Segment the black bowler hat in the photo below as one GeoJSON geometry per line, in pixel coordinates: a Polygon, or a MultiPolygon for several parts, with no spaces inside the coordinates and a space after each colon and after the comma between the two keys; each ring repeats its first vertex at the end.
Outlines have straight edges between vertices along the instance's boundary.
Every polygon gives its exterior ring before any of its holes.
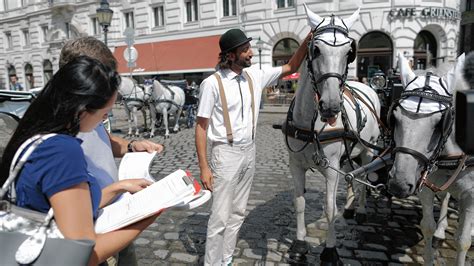
{"type": "Polygon", "coordinates": [[[247,38],[247,37],[242,30],[238,29],[231,29],[226,32],[220,37],[219,44],[221,51],[221,53],[226,53],[238,47],[251,41],[253,39],[251,38],[247,38]]]}

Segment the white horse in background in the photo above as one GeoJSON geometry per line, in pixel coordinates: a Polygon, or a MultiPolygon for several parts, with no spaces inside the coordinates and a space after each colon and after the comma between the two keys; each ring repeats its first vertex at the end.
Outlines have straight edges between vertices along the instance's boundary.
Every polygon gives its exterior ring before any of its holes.
{"type": "Polygon", "coordinates": [[[185,100],[185,94],[183,90],[179,86],[173,85],[164,85],[156,80],[154,80],[152,86],[146,86],[145,89],[146,93],[152,95],[149,101],[151,118],[152,118],[151,126],[151,130],[150,137],[154,137],[154,133],[156,125],[157,119],[157,113],[162,115],[163,122],[165,129],[165,138],[169,138],[168,119],[168,114],[174,114],[175,124],[173,131],[175,132],[179,131],[179,121],[185,100]]]}
{"type": "Polygon", "coordinates": [[[143,115],[144,121],[145,131],[147,127],[146,114],[147,102],[150,95],[145,94],[144,89],[138,85],[135,81],[127,77],[123,77],[118,91],[121,96],[125,106],[125,110],[127,115],[129,128],[127,135],[131,136],[135,135],[137,138],[139,135],[138,118],[137,113],[141,110],[143,115]],[[133,135],[133,130],[135,132],[133,135]]]}
{"type": "Polygon", "coordinates": [[[389,173],[388,191],[398,198],[404,198],[417,193],[422,205],[423,215],[421,222],[421,228],[425,242],[424,259],[425,265],[434,265],[434,252],[432,246],[433,235],[435,231],[436,225],[433,215],[433,203],[435,194],[449,194],[458,201],[459,223],[454,237],[457,252],[456,265],[465,265],[467,252],[471,244],[471,233],[474,216],[474,160],[465,156],[454,140],[454,103],[452,95],[456,86],[456,74],[463,68],[464,55],[458,58],[457,65],[443,77],[429,73],[424,76],[417,76],[411,69],[407,60],[399,54],[402,84],[405,88],[399,101],[395,102],[389,114],[393,130],[394,148],[395,157],[393,166],[389,173]]]}
{"type": "MultiPolygon", "coordinates": [[[[294,100],[289,110],[286,123],[282,126],[289,151],[289,166],[294,182],[294,203],[296,211],[297,226],[296,239],[289,251],[291,258],[304,261],[309,246],[305,241],[306,231],[304,215],[305,209],[305,175],[308,169],[317,169],[326,179],[326,191],[324,217],[328,224],[328,232],[324,250],[320,256],[322,265],[337,265],[341,264],[336,248],[336,241],[335,222],[337,213],[336,196],[339,179],[342,175],[340,170],[343,156],[352,164],[352,159],[356,157],[360,158],[360,163],[365,164],[372,160],[374,151],[366,146],[375,145],[380,134],[379,125],[377,120],[380,113],[380,103],[376,92],[368,86],[358,82],[346,81],[348,64],[355,60],[356,46],[355,40],[348,37],[348,31],[359,16],[359,9],[346,19],[341,19],[334,16],[322,18],[310,11],[305,4],[307,16],[313,32],[313,38],[310,43],[306,66],[303,66],[294,100]],[[357,138],[365,143],[342,140],[348,131],[353,132],[357,138]],[[324,135],[334,135],[324,140],[324,135]]],[[[360,191],[359,202],[356,214],[364,219],[366,213],[365,204],[366,190],[364,186],[360,191]]],[[[354,211],[354,197],[352,184],[349,184],[349,192],[345,209],[354,211]]]]}

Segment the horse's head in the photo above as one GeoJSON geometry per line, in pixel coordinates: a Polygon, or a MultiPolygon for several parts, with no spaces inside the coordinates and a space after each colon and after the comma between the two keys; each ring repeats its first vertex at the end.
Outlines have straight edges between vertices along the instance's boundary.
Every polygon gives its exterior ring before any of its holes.
{"type": "Polygon", "coordinates": [[[323,120],[334,120],[341,109],[343,102],[342,96],[344,83],[347,77],[348,64],[355,60],[356,52],[356,42],[348,36],[349,30],[353,24],[359,17],[359,9],[354,12],[348,19],[342,19],[333,15],[329,17],[323,18],[314,13],[305,5],[309,23],[312,29],[313,36],[308,45],[308,58],[307,64],[309,75],[312,81],[315,92],[319,101],[319,111],[323,120]]]}
{"type": "Polygon", "coordinates": [[[448,137],[452,132],[453,118],[452,93],[455,87],[455,71],[459,71],[463,64],[464,56],[460,57],[456,66],[445,75],[440,77],[428,72],[424,75],[417,76],[411,69],[405,57],[399,54],[401,78],[404,89],[400,98],[394,102],[389,112],[389,123],[391,127],[394,144],[393,154],[394,158],[394,163],[389,175],[389,181],[388,188],[390,193],[399,198],[403,198],[415,193],[423,184],[423,179],[431,170],[448,137]]]}
{"type": "Polygon", "coordinates": [[[146,79],[143,84],[142,87],[145,95],[145,99],[147,102],[150,98],[152,94],[153,90],[154,83],[155,81],[151,79],[146,79]]]}
{"type": "Polygon", "coordinates": [[[121,83],[118,89],[119,94],[123,96],[129,95],[132,92],[135,85],[135,84],[134,80],[127,77],[122,77],[121,79],[121,83]]]}

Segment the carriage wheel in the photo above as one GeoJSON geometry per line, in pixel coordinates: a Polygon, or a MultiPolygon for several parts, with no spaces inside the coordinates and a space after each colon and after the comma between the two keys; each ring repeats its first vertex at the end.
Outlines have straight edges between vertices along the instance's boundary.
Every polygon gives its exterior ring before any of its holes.
{"type": "Polygon", "coordinates": [[[0,110],[0,160],[2,156],[5,148],[14,132],[18,124],[19,120],[19,118],[15,115],[10,113],[2,112],[0,110]]]}

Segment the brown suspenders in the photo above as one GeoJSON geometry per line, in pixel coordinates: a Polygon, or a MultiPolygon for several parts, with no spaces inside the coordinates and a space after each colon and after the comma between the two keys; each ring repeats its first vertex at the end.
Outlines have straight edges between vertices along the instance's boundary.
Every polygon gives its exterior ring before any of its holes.
{"type": "MultiPolygon", "coordinates": [[[[222,106],[223,110],[224,123],[226,130],[227,141],[231,144],[233,143],[233,137],[231,125],[229,115],[227,102],[225,94],[224,89],[220,75],[216,72],[214,75],[218,81],[219,91],[222,106]]],[[[252,121],[252,139],[254,139],[255,133],[255,107],[254,92],[253,83],[249,75],[245,71],[241,71],[248,82],[251,96],[252,121]]]]}

